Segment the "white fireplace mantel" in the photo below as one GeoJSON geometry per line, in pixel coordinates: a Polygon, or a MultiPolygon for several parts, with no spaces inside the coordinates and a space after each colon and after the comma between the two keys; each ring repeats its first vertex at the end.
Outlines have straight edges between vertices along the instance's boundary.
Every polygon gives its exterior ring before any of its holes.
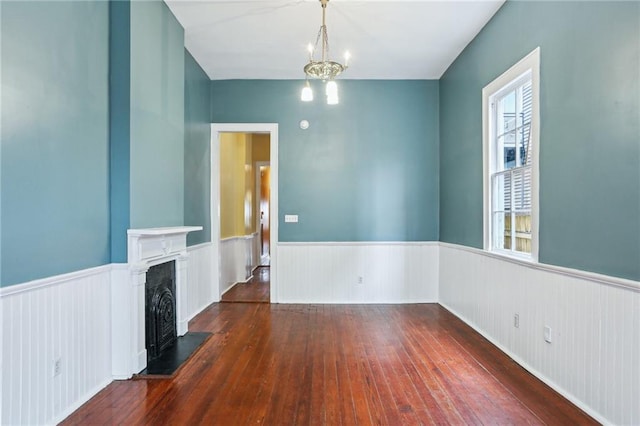
{"type": "Polygon", "coordinates": [[[128,264],[134,264],[142,262],[147,263],[157,258],[162,258],[168,255],[183,253],[186,249],[186,236],[188,232],[203,230],[202,226],[180,226],[178,227],[168,227],[137,229],[130,229],[127,231],[128,239],[128,264]]]}
{"type": "Polygon", "coordinates": [[[176,324],[178,337],[184,335],[188,330],[188,290],[186,237],[189,232],[202,230],[202,226],[178,226],[140,229],[130,229],[126,232],[128,236],[127,269],[127,277],[123,276],[112,285],[112,339],[113,343],[112,364],[113,377],[117,379],[128,378],[146,368],[147,362],[145,327],[145,295],[146,273],[151,266],[175,260],[176,286],[176,324]]]}

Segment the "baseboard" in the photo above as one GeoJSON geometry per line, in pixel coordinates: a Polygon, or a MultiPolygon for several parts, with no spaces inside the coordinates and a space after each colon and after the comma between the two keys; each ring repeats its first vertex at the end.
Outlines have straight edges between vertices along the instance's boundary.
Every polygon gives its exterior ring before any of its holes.
{"type": "Polygon", "coordinates": [[[198,307],[195,311],[196,312],[192,313],[188,319],[188,321],[190,321],[206,309],[212,304],[216,302],[212,301],[210,302],[198,307]]]}
{"type": "Polygon", "coordinates": [[[223,291],[222,290],[221,296],[222,296],[235,286],[235,285],[239,283],[235,282],[232,284],[223,291]]]}
{"type": "Polygon", "coordinates": [[[253,267],[252,271],[251,278],[253,278],[254,273],[257,269],[262,268],[270,268],[270,266],[268,265],[258,265],[254,267],[253,267]]]}
{"type": "Polygon", "coordinates": [[[341,300],[321,300],[312,302],[299,300],[290,300],[279,301],[280,304],[300,304],[329,305],[333,304],[340,305],[355,305],[353,306],[362,305],[409,305],[432,304],[440,304],[437,300],[428,299],[422,300],[405,300],[383,301],[361,301],[357,302],[341,300]]]}

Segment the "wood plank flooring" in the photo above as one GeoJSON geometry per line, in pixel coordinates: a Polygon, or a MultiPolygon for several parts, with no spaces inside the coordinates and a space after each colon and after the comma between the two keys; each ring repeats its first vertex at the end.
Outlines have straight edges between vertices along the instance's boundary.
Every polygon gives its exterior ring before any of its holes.
{"type": "Polygon", "coordinates": [[[222,295],[222,302],[264,303],[270,303],[270,268],[267,266],[260,266],[254,270],[252,278],[246,283],[238,283],[222,295]]]}
{"type": "Polygon", "coordinates": [[[63,425],[100,424],[251,425],[308,425],[533,424],[582,425],[596,422],[523,369],[474,331],[438,304],[394,305],[279,305],[248,303],[222,303],[211,305],[190,323],[190,331],[206,331],[215,333],[172,379],[119,381],[111,384],[69,417],[63,425]]]}

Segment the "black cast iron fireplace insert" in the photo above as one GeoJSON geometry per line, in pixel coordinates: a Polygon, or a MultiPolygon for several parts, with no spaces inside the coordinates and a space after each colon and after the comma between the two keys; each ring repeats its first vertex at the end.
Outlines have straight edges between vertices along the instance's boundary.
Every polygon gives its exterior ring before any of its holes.
{"type": "Polygon", "coordinates": [[[146,284],[145,313],[147,360],[151,361],[159,357],[165,350],[173,345],[177,339],[176,302],[175,294],[176,290],[175,261],[172,261],[150,267],[146,275],[146,284]]]}

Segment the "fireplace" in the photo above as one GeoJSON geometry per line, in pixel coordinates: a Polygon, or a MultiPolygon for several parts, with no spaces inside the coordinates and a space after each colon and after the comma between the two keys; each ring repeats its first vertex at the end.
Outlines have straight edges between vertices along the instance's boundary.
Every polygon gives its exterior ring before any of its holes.
{"type": "Polygon", "coordinates": [[[159,357],[163,351],[174,344],[177,338],[176,319],[175,278],[175,260],[150,267],[146,274],[145,295],[145,313],[147,361],[151,361],[159,357]]]}
{"type": "Polygon", "coordinates": [[[181,226],[164,228],[132,229],[128,230],[127,264],[114,269],[111,294],[112,318],[111,332],[112,338],[112,374],[114,379],[126,379],[146,368],[148,361],[155,358],[177,338],[188,332],[188,285],[186,236],[188,232],[202,230],[200,226],[193,227],[181,226]],[[157,278],[166,284],[160,290],[151,283],[157,278]],[[150,303],[156,306],[147,315],[147,296],[151,299],[150,303]],[[153,329],[149,329],[149,323],[153,323],[153,329]]]}

